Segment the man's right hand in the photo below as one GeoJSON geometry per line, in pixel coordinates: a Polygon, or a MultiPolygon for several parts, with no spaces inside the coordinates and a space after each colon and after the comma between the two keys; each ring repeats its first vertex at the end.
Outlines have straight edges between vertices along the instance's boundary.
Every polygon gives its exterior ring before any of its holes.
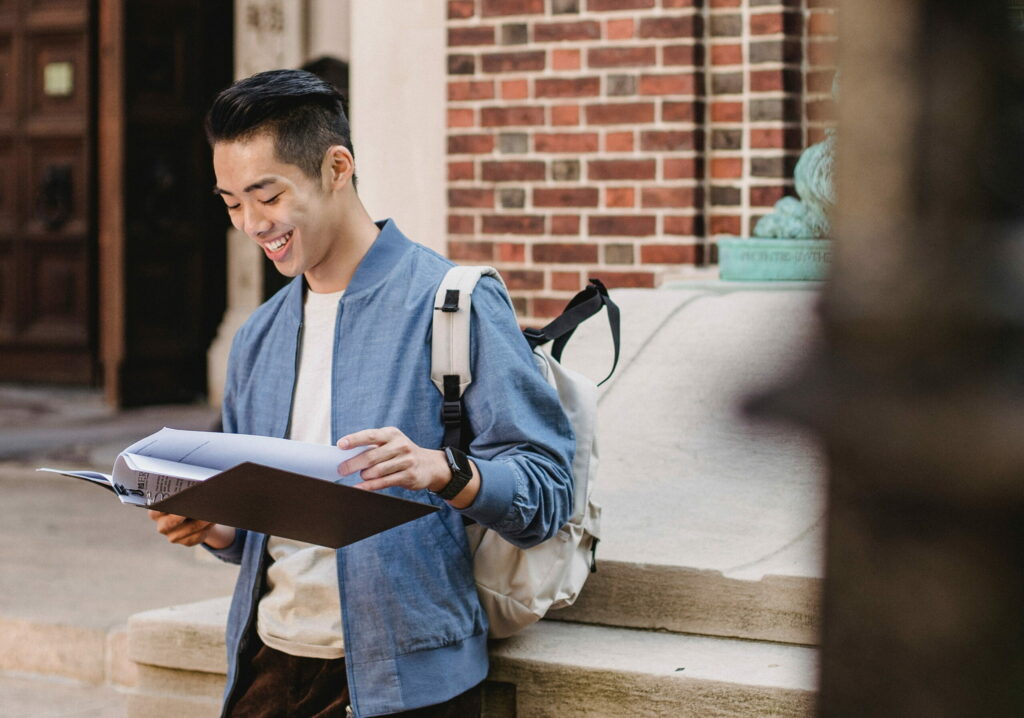
{"type": "Polygon", "coordinates": [[[150,518],[156,523],[158,532],[165,536],[170,542],[186,546],[193,546],[203,543],[214,549],[225,549],[233,543],[235,535],[235,528],[149,509],[148,513],[150,518]]]}

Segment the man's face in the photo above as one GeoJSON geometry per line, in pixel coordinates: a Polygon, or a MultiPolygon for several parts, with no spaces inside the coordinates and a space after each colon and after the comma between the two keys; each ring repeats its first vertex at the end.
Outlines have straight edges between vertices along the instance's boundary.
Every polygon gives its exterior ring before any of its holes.
{"type": "Polygon", "coordinates": [[[247,140],[215,143],[213,150],[213,162],[217,184],[214,191],[223,198],[233,225],[258,243],[282,274],[293,278],[303,272],[314,289],[318,283],[315,278],[329,272],[338,234],[331,229],[335,226],[337,206],[329,187],[324,187],[321,182],[310,178],[295,165],[280,162],[275,156],[273,138],[268,134],[260,134],[247,140]]]}

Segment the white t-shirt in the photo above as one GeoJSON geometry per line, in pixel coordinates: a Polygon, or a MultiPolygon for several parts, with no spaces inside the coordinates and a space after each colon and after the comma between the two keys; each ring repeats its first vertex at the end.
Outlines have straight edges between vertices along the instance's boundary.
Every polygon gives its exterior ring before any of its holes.
{"type": "MultiPolygon", "coordinates": [[[[259,602],[257,616],[257,633],[267,646],[292,655],[326,659],[341,658],[344,652],[335,550],[297,541],[271,536],[266,547],[272,561],[267,570],[267,590],[259,602]]],[[[333,444],[331,433],[331,387],[333,351],[338,303],[344,292],[316,293],[307,289],[304,305],[303,327],[289,438],[310,443],[333,444]]]]}

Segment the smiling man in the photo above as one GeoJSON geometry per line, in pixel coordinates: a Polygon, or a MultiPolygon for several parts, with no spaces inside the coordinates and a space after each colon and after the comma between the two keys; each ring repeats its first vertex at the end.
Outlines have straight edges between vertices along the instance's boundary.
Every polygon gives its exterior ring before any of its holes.
{"type": "Polygon", "coordinates": [[[471,717],[480,713],[480,684],[487,674],[487,620],[477,598],[464,519],[476,520],[518,546],[531,546],[552,536],[571,514],[573,434],[555,394],[537,371],[506,296],[495,279],[484,278],[474,292],[472,306],[472,384],[463,397],[473,438],[466,454],[442,452],[441,396],[430,380],[430,331],[435,291],[451,262],[405,237],[392,221],[373,222],[356,193],[354,154],[340,94],[315,76],[301,71],[272,71],[241,80],[217,97],[206,119],[219,194],[234,225],[256,242],[281,273],[295,279],[258,309],[234,337],[222,410],[224,430],[369,449],[339,467],[340,475],[357,474],[357,487],[436,505],[440,512],[336,550],[151,511],[158,528],[171,542],[187,545],[203,543],[222,559],[242,564],[227,626],[228,670],[224,716],[364,716],[387,715],[471,717]]]}

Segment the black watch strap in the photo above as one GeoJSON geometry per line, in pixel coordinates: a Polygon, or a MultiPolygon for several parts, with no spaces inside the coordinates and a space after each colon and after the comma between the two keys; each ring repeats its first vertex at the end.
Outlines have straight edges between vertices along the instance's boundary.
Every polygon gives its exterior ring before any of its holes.
{"type": "Polygon", "coordinates": [[[472,468],[468,458],[461,450],[450,447],[444,447],[444,452],[451,474],[451,478],[444,488],[433,493],[444,500],[450,500],[454,498],[462,491],[472,478],[472,468]]]}

